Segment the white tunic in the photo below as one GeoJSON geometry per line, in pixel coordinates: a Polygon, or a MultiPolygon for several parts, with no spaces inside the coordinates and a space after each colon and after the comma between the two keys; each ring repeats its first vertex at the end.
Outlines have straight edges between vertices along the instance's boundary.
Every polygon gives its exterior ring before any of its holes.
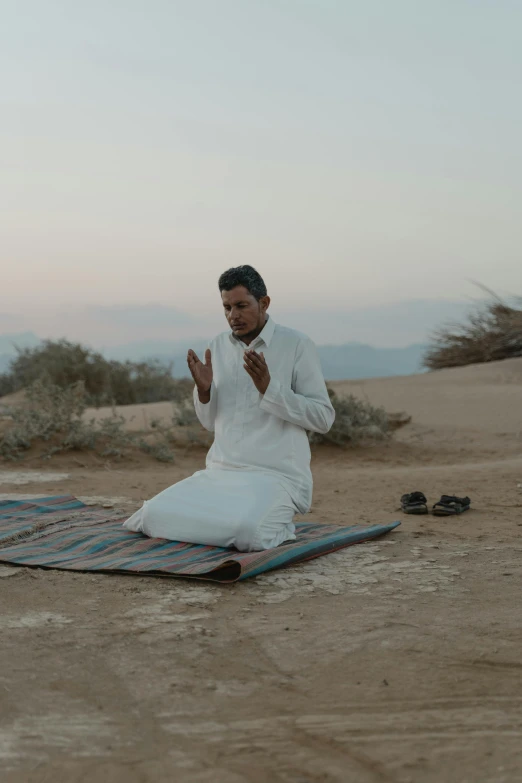
{"type": "Polygon", "coordinates": [[[308,337],[292,329],[277,325],[270,317],[259,335],[248,347],[230,332],[221,333],[209,345],[212,355],[213,377],[210,403],[202,404],[198,398],[197,389],[194,390],[194,404],[199,420],[205,428],[214,432],[215,440],[207,456],[207,469],[217,468],[265,471],[276,475],[284,481],[299,512],[304,513],[310,509],[312,494],[312,476],[310,468],[310,448],[306,431],[325,433],[332,427],[335,415],[326,387],[316,347],[308,337]],[[263,352],[271,377],[270,383],[264,395],[260,394],[243,366],[243,352],[250,349],[263,352]]]}
{"type": "Polygon", "coordinates": [[[194,401],[197,414],[203,426],[215,433],[214,442],[207,456],[207,468],[169,487],[143,505],[124,525],[127,529],[154,537],[213,546],[232,547],[245,551],[268,549],[295,538],[293,519],[296,511],[303,513],[309,510],[312,496],[312,477],[310,469],[310,449],[306,431],[327,432],[332,425],[335,414],[327,392],[315,346],[308,338],[293,330],[278,326],[269,318],[260,336],[248,347],[264,353],[271,377],[267,391],[261,396],[243,366],[243,354],[247,347],[230,333],[223,333],[211,342],[213,377],[210,402],[201,404],[195,388],[194,401]]]}

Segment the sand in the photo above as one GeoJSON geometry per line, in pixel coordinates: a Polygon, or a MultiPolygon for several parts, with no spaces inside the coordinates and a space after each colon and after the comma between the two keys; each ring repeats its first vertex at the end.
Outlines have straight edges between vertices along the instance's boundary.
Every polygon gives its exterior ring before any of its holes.
{"type": "MultiPolygon", "coordinates": [[[[400,783],[518,783],[522,775],[522,604],[519,593],[522,568],[522,359],[410,377],[334,383],[335,390],[360,394],[390,410],[410,412],[414,419],[387,444],[350,452],[325,447],[314,451],[315,495],[311,519],[332,523],[402,520],[401,528],[389,536],[233,587],[155,578],[84,574],[0,567],[0,766],[3,783],[62,781],[229,783],[393,782],[400,783]],[[401,493],[421,488],[433,503],[443,493],[470,494],[474,510],[456,519],[404,516],[397,510],[401,493]]],[[[174,465],[160,465],[141,455],[123,464],[105,463],[85,455],[59,455],[50,461],[1,466],[0,492],[8,496],[71,493],[128,508],[204,465],[204,450],[183,449],[174,465]]],[[[170,411],[168,404],[138,407],[152,417],[170,411]]]]}

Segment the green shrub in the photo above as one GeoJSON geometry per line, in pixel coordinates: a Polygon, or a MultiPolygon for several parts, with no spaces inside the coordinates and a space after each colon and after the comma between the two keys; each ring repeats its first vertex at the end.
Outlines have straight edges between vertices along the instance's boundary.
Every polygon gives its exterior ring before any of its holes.
{"type": "Polygon", "coordinates": [[[314,433],[309,433],[309,439],[311,443],[328,443],[343,447],[358,445],[362,443],[385,439],[389,437],[390,431],[388,416],[384,409],[375,407],[368,402],[357,398],[353,395],[339,396],[330,388],[328,390],[336,415],[335,421],[330,431],[324,434],[314,433]]]}
{"type": "MultiPolygon", "coordinates": [[[[124,418],[113,411],[112,415],[97,421],[93,418],[85,420],[88,399],[83,382],[74,383],[65,388],[38,380],[27,388],[25,403],[10,409],[11,424],[0,439],[0,455],[5,459],[20,459],[26,451],[39,442],[49,442],[46,456],[69,450],[93,451],[104,457],[120,457],[134,449],[138,449],[160,461],[171,463],[174,459],[174,448],[179,441],[208,445],[210,435],[200,426],[192,402],[192,381],[176,385],[176,391],[179,401],[174,405],[171,421],[152,420],[150,432],[143,434],[126,432],[124,418]]],[[[388,438],[391,430],[409,421],[407,416],[394,423],[382,408],[376,408],[368,402],[350,395],[346,397],[337,396],[333,390],[328,389],[336,414],[336,419],[331,431],[325,434],[309,433],[310,443],[331,443],[342,447],[388,438]]]]}
{"type": "Polygon", "coordinates": [[[8,373],[0,373],[0,398],[6,395],[14,393],[17,389],[14,378],[8,373]]]}
{"type": "Polygon", "coordinates": [[[107,360],[99,353],[87,347],[64,340],[55,341],[47,340],[35,348],[17,349],[17,356],[12,360],[8,372],[0,376],[0,395],[8,394],[27,387],[39,380],[46,384],[65,389],[78,382],[84,385],[86,401],[88,405],[98,406],[115,404],[120,405],[182,399],[187,393],[187,385],[193,386],[188,379],[176,380],[172,377],[172,365],[166,365],[155,359],[139,362],[122,362],[107,360]]]}
{"type": "Polygon", "coordinates": [[[85,395],[82,383],[72,384],[67,389],[46,385],[38,381],[27,389],[27,405],[15,408],[10,412],[13,423],[4,434],[0,443],[0,455],[9,458],[16,458],[23,451],[30,448],[34,441],[42,440],[47,442],[57,434],[67,433],[70,429],[81,425],[81,417],[85,410],[85,395]]]}
{"type": "Polygon", "coordinates": [[[87,405],[87,399],[82,382],[73,384],[64,389],[52,384],[44,383],[39,380],[27,388],[24,404],[9,410],[11,421],[0,439],[0,457],[11,460],[20,459],[27,450],[41,442],[49,444],[44,456],[48,456],[65,451],[93,451],[103,457],[121,457],[133,449],[139,449],[161,461],[173,461],[174,455],[172,448],[175,439],[172,427],[157,428],[145,438],[125,430],[125,418],[114,413],[97,421],[93,418],[86,420],[84,415],[87,405]]]}
{"type": "Polygon", "coordinates": [[[158,461],[163,462],[174,462],[174,454],[167,441],[159,442],[156,440],[152,442],[144,438],[139,440],[138,444],[141,451],[151,456],[158,461]]]}

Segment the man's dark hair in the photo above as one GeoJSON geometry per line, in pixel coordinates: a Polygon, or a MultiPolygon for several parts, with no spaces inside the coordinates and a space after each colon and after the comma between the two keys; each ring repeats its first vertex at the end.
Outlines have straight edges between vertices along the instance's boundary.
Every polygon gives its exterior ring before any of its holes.
{"type": "Polygon", "coordinates": [[[224,290],[229,291],[238,286],[243,286],[258,300],[267,295],[267,288],[260,274],[251,265],[242,265],[237,267],[229,269],[222,274],[219,279],[218,284],[220,292],[224,290]]]}

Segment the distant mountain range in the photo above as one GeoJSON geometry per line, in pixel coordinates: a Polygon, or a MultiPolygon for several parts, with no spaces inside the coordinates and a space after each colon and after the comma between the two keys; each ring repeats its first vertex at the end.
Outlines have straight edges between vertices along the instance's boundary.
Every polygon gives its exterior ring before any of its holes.
{"type": "MultiPolygon", "coordinates": [[[[325,378],[335,380],[380,377],[412,374],[422,371],[422,358],[427,346],[420,344],[416,344],[401,348],[378,348],[358,343],[348,343],[341,345],[329,345],[317,346],[325,378]]],[[[185,342],[150,341],[131,343],[113,348],[105,352],[108,357],[120,360],[130,359],[139,360],[153,357],[165,362],[174,362],[173,377],[184,377],[188,375],[186,364],[187,349],[190,347],[202,356],[207,341],[196,340],[191,343],[185,342]]]]}
{"type": "Polygon", "coordinates": [[[422,361],[427,345],[415,344],[402,348],[377,348],[367,345],[355,343],[348,343],[343,345],[331,345],[319,346],[318,350],[325,378],[331,380],[355,379],[407,375],[423,372],[422,361]]]}
{"type": "MultiPolygon", "coordinates": [[[[327,345],[317,346],[324,374],[327,380],[357,379],[361,378],[384,377],[417,373],[422,371],[422,358],[427,346],[422,344],[415,344],[402,348],[378,348],[360,343],[346,343],[342,345],[327,345]]],[[[187,376],[186,354],[189,347],[202,354],[207,344],[204,340],[181,341],[147,340],[125,344],[108,349],[103,352],[109,358],[122,361],[127,360],[137,361],[152,358],[165,362],[173,362],[173,375],[178,378],[187,376]]],[[[16,347],[34,347],[41,341],[32,331],[19,334],[0,335],[0,372],[6,371],[12,358],[16,355],[16,347]]]]}

